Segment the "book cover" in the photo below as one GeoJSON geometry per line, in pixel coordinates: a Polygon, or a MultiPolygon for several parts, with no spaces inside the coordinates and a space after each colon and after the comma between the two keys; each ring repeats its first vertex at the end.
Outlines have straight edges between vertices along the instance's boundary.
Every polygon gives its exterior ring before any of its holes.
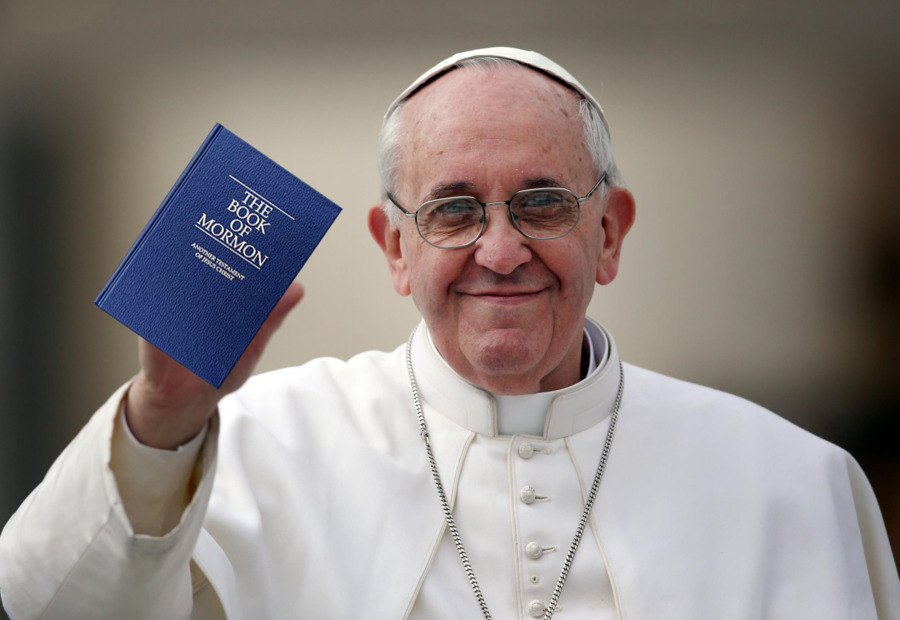
{"type": "Polygon", "coordinates": [[[340,212],[339,207],[218,123],[212,130],[98,296],[96,305],[209,383],[219,388],[282,295],[289,286],[340,212]]]}

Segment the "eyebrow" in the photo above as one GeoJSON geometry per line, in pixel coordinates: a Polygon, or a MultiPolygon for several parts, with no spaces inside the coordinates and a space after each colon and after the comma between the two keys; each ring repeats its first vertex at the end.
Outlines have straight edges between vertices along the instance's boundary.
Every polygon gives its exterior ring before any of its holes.
{"type": "Polygon", "coordinates": [[[457,181],[459,182],[444,183],[434,186],[425,197],[425,201],[448,197],[463,195],[469,195],[474,193],[474,184],[464,181],[457,181]]]}
{"type": "MultiPolygon", "coordinates": [[[[448,197],[465,195],[468,196],[476,194],[476,187],[473,183],[466,181],[458,181],[456,182],[444,183],[434,186],[425,197],[425,201],[448,197]]],[[[525,180],[518,189],[528,189],[550,187],[566,187],[558,179],[551,177],[534,177],[525,180]]]]}
{"type": "Polygon", "coordinates": [[[523,185],[522,189],[526,189],[550,187],[565,187],[565,184],[561,183],[558,179],[550,177],[537,177],[528,179],[526,181],[523,185]]]}

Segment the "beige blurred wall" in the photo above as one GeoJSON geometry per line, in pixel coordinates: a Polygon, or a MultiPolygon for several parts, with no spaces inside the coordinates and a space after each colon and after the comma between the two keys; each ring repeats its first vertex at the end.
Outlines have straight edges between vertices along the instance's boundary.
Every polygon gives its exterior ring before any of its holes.
{"type": "MultiPolygon", "coordinates": [[[[889,180],[900,158],[884,137],[894,131],[900,47],[889,24],[897,12],[886,5],[851,10],[825,3],[663,2],[584,6],[581,2],[462,3],[436,8],[413,2],[301,6],[288,2],[160,3],[8,1],[0,17],[0,130],[27,118],[58,151],[58,277],[34,285],[58,290],[59,347],[53,359],[61,402],[59,440],[73,435],[98,403],[136,370],[134,337],[91,303],[213,123],[221,122],[344,207],[344,212],[300,275],[308,293],[261,364],[265,370],[328,354],[345,358],[362,349],[394,347],[403,342],[418,316],[410,301],[393,294],[383,259],[366,231],[365,213],[380,193],[374,163],[380,118],[391,99],[430,64],[459,50],[499,43],[537,49],[563,64],[601,100],[610,121],[617,160],[638,200],[638,219],[626,243],[619,280],[596,296],[589,313],[611,327],[626,361],[749,396],[809,428],[840,438],[850,433],[847,411],[866,389],[883,390],[897,378],[897,333],[877,281],[872,284],[873,239],[889,248],[897,238],[896,188],[889,180]]],[[[28,261],[11,262],[16,270],[29,270],[28,261]]]]}

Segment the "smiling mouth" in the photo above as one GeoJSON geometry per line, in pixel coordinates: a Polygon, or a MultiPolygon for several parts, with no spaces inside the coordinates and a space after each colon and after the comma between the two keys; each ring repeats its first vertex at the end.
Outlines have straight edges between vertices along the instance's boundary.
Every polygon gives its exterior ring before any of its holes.
{"type": "Polygon", "coordinates": [[[530,291],[485,291],[481,292],[467,293],[471,297],[485,301],[497,303],[513,303],[529,301],[539,296],[545,289],[530,291]]]}

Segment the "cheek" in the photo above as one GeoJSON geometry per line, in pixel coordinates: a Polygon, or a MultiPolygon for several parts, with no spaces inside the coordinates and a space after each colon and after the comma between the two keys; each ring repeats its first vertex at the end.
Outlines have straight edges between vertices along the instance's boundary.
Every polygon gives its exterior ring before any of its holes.
{"type": "Polygon", "coordinates": [[[439,250],[425,244],[411,244],[405,249],[411,293],[416,306],[425,317],[447,314],[449,305],[448,300],[450,288],[454,280],[456,271],[456,263],[453,256],[443,256],[440,252],[449,253],[445,250],[439,250]]]}
{"type": "Polygon", "coordinates": [[[596,278],[596,257],[595,249],[573,240],[559,251],[545,258],[545,262],[550,270],[554,273],[560,284],[560,293],[563,299],[574,302],[578,301],[589,300],[592,295],[596,278]]]}

